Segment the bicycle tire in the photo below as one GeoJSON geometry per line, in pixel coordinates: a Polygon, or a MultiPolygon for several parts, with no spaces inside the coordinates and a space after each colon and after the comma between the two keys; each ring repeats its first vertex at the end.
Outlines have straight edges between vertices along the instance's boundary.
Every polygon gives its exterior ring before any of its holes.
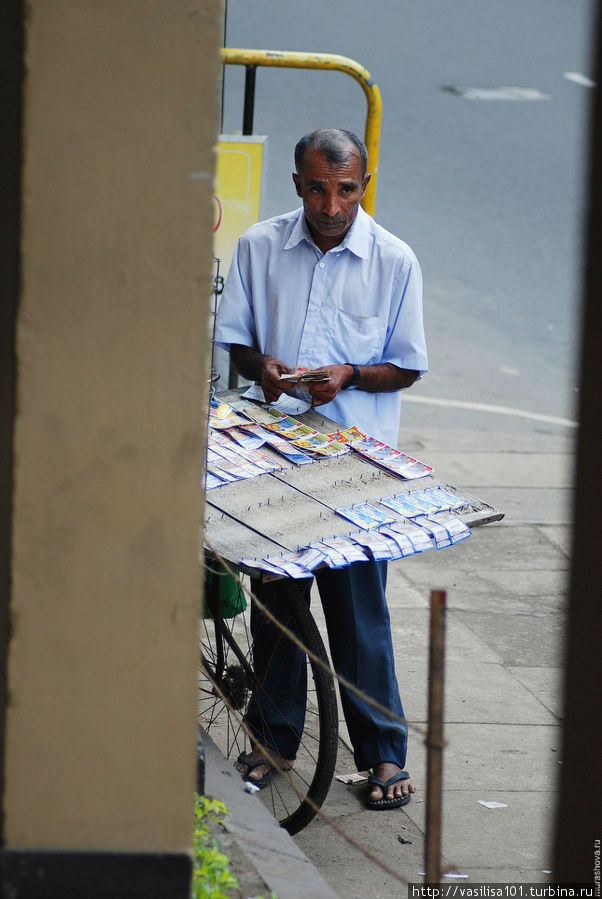
{"type": "MultiPolygon", "coordinates": [[[[308,675],[305,725],[297,758],[291,770],[283,773],[272,772],[269,784],[258,795],[279,822],[291,835],[300,831],[313,819],[326,798],[334,775],[338,742],[338,712],[333,678],[325,668],[305,653],[308,675]],[[298,795],[294,787],[303,795],[298,795]]],[[[210,621],[205,620],[200,650],[205,663],[201,671],[199,709],[201,724],[228,759],[235,761],[240,753],[250,751],[251,745],[241,723],[257,677],[252,664],[253,643],[250,632],[248,609],[233,619],[222,619],[218,614],[210,621]]],[[[317,659],[328,665],[328,658],[322,638],[308,606],[298,593],[288,590],[287,595],[285,623],[296,633],[302,643],[317,659]]],[[[278,639],[288,639],[284,634],[278,639]]]]}

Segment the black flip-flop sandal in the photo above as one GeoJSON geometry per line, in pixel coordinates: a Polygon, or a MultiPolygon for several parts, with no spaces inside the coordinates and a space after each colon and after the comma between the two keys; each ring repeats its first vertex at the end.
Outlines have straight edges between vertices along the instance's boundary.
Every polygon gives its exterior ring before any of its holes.
{"type": "Polygon", "coordinates": [[[243,777],[246,781],[250,772],[261,765],[268,766],[268,770],[264,776],[258,780],[250,779],[248,782],[262,789],[269,785],[271,778],[271,763],[267,760],[263,758],[256,760],[252,759],[250,754],[241,752],[237,760],[240,763],[246,765],[248,769],[243,777]]]}
{"type": "Polygon", "coordinates": [[[395,797],[391,799],[385,798],[385,792],[388,787],[402,780],[409,780],[410,776],[407,771],[400,771],[386,781],[382,780],[373,775],[369,775],[367,779],[369,784],[375,785],[381,788],[383,792],[383,797],[378,800],[372,800],[367,798],[366,803],[367,809],[378,810],[385,810],[398,808],[407,804],[411,798],[410,792],[406,796],[395,797]]]}

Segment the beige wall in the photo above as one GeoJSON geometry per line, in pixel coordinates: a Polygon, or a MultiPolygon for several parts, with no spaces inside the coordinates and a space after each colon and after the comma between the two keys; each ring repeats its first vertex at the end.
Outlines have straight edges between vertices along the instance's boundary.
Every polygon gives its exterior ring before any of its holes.
{"type": "Polygon", "coordinates": [[[190,846],[195,767],[197,630],[201,580],[197,558],[202,516],[200,474],[207,306],[211,274],[211,184],[217,116],[221,14],[217,0],[29,0],[25,99],[22,291],[17,330],[18,373],[13,534],[12,640],[10,646],[6,757],[6,842],[8,847],[174,850],[190,846]]]}

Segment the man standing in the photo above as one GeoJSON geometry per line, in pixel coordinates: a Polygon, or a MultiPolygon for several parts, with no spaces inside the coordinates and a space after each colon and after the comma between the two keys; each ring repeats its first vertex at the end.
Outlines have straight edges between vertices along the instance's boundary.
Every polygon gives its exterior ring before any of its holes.
{"type": "MultiPolygon", "coordinates": [[[[359,207],[369,181],[366,147],[352,132],[335,129],[321,129],[302,138],[296,145],[294,183],[303,208],[252,226],[238,241],[216,320],[216,342],[229,350],[240,374],[261,384],[267,402],[294,388],[279,378],[299,366],[326,369],[330,380],[309,385],[312,405],[345,427],[351,426],[395,446],[399,428],[401,389],[409,387],[428,368],[422,318],[422,277],[416,257],[406,244],[379,226],[359,207]]],[[[404,716],[395,674],[389,615],[385,597],[386,563],[372,561],[316,572],[335,670],[400,717],[404,716]]],[[[342,703],[358,770],[372,770],[369,809],[393,808],[406,803],[414,789],[404,768],[407,746],[407,727],[381,713],[349,691],[341,688],[342,703]]],[[[269,772],[257,748],[239,764],[247,779],[263,782],[269,772]]],[[[278,582],[253,587],[262,601],[273,605],[277,598],[278,582]]],[[[296,747],[284,744],[273,746],[283,759],[293,761],[296,747]]],[[[253,728],[253,700],[247,718],[253,728]]],[[[304,586],[309,602],[309,582],[304,586]]]]}

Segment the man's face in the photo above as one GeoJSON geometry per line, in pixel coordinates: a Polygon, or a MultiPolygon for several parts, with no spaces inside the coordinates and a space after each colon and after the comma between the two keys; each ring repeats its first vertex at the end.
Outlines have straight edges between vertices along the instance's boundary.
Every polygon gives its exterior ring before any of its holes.
{"type": "Polygon", "coordinates": [[[368,175],[362,180],[361,175],[362,167],[359,153],[353,148],[344,164],[330,165],[324,156],[317,150],[309,150],[305,153],[301,173],[292,175],[298,195],[303,201],[304,213],[315,241],[322,249],[335,246],[341,242],[355,219],[360,202],[364,195],[370,176],[368,175]]]}

